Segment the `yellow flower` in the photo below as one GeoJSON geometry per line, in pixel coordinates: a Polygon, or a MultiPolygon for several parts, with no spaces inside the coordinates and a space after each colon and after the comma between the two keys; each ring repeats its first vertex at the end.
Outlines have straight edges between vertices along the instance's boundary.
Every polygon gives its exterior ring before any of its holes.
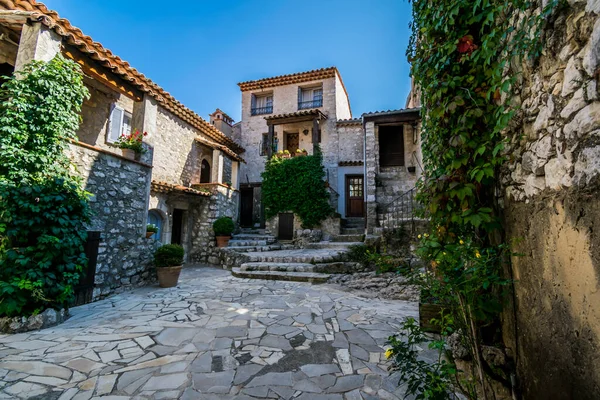
{"type": "Polygon", "coordinates": [[[386,349],[385,355],[386,359],[390,359],[393,355],[394,354],[393,349],[388,349],[387,351],[386,349]]]}
{"type": "Polygon", "coordinates": [[[421,236],[419,233],[418,238],[421,239],[422,235],[421,236]]]}
{"type": "Polygon", "coordinates": [[[465,241],[461,240],[458,242],[462,245],[465,243],[463,242],[465,241]]]}
{"type": "Polygon", "coordinates": [[[423,235],[427,238],[429,237],[429,234],[428,235],[427,233],[423,235]]]}
{"type": "Polygon", "coordinates": [[[446,255],[446,252],[443,252],[443,255],[446,255]]]}
{"type": "Polygon", "coordinates": [[[476,250],[475,253],[476,258],[481,258],[481,253],[480,255],[479,251],[476,250]]]}

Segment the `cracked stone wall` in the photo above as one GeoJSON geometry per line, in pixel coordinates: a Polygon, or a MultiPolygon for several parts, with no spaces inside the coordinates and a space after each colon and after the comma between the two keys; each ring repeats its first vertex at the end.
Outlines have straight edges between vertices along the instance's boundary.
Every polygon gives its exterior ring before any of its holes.
{"type": "Polygon", "coordinates": [[[145,238],[147,209],[146,205],[152,169],[147,166],[105,153],[75,145],[70,145],[69,154],[75,165],[78,173],[84,178],[85,190],[91,193],[90,205],[94,214],[88,230],[101,232],[101,241],[99,246],[93,299],[98,300],[112,294],[153,282],[156,278],[152,262],[152,256],[157,242],[145,238]]]}
{"type": "Polygon", "coordinates": [[[518,82],[519,92],[514,101],[521,108],[509,133],[510,145],[502,182],[507,239],[518,239],[513,250],[524,255],[513,257],[511,275],[515,279],[513,303],[504,316],[505,342],[516,356],[518,373],[525,399],[558,398],[593,399],[600,393],[600,311],[600,235],[592,227],[600,221],[600,98],[598,88],[600,73],[600,0],[570,0],[551,21],[545,33],[544,53],[536,64],[524,65],[522,80],[518,82]]]}

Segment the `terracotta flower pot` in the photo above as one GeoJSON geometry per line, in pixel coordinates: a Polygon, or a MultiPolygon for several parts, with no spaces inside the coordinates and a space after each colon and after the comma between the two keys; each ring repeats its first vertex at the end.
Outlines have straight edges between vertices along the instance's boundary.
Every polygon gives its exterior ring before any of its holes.
{"type": "Polygon", "coordinates": [[[146,233],[146,237],[147,239],[152,237],[156,232],[152,232],[148,231],[146,233]]]}
{"type": "Polygon", "coordinates": [[[229,242],[231,238],[231,236],[216,236],[217,247],[221,248],[223,247],[227,247],[229,242]]]}
{"type": "Polygon", "coordinates": [[[121,149],[123,157],[124,157],[131,160],[135,160],[136,156],[136,152],[134,150],[130,149],[121,149]]]}
{"type": "Polygon", "coordinates": [[[170,267],[161,267],[157,268],[157,272],[159,284],[160,287],[165,288],[173,287],[177,285],[179,276],[182,268],[182,266],[174,266],[170,267]]]}

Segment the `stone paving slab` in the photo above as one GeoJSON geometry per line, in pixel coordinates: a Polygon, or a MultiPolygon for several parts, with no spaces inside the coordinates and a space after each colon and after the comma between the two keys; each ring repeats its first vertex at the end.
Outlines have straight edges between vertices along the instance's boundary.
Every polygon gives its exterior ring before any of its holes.
{"type": "Polygon", "coordinates": [[[36,398],[54,400],[105,399],[287,399],[399,399],[404,397],[404,389],[398,386],[398,375],[389,375],[384,355],[386,338],[396,332],[405,318],[418,316],[417,303],[365,299],[328,285],[313,286],[306,283],[240,279],[231,276],[228,271],[202,266],[184,268],[178,287],[166,289],[148,287],[117,295],[101,301],[71,309],[71,318],[61,325],[40,331],[14,335],[0,335],[0,399],[36,398]]]}

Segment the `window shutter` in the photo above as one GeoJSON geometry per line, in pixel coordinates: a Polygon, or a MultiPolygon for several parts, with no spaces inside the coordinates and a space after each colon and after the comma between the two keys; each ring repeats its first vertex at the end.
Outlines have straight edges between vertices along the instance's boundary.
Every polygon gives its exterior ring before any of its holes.
{"type": "Polygon", "coordinates": [[[123,110],[119,107],[113,104],[108,128],[108,141],[111,142],[117,141],[121,134],[121,123],[123,115],[123,110]]]}
{"type": "Polygon", "coordinates": [[[251,115],[254,115],[254,111],[256,108],[256,97],[253,93],[251,96],[251,115]]]}
{"type": "Polygon", "coordinates": [[[299,86],[298,89],[298,104],[300,107],[300,103],[302,102],[302,90],[299,86]]]}

